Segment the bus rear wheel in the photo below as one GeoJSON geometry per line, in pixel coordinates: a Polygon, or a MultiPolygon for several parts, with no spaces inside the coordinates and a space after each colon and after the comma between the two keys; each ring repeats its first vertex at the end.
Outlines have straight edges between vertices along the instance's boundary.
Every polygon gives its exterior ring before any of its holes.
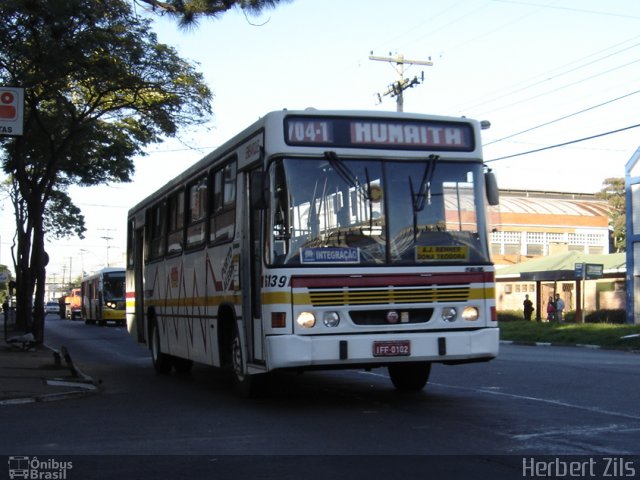
{"type": "Polygon", "coordinates": [[[415,362],[411,363],[398,363],[389,365],[388,370],[391,381],[396,389],[403,392],[417,392],[423,389],[427,383],[430,375],[431,367],[431,363],[427,362],[415,362]]]}
{"type": "Polygon", "coordinates": [[[159,333],[159,331],[154,321],[151,325],[151,353],[153,366],[157,373],[166,374],[170,372],[173,365],[172,359],[170,355],[161,352],[159,333]]]}

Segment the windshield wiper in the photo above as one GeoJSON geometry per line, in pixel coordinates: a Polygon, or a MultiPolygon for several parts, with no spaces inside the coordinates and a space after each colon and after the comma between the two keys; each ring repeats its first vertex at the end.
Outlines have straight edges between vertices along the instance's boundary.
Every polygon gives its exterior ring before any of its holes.
{"type": "Polygon", "coordinates": [[[431,185],[437,161],[441,157],[432,154],[428,157],[426,166],[425,167],[419,190],[416,194],[411,177],[409,179],[410,190],[413,202],[413,209],[414,213],[423,211],[425,206],[430,199],[431,189],[431,185]]]}
{"type": "MultiPolygon", "coordinates": [[[[342,180],[350,186],[354,188],[363,196],[364,200],[369,201],[371,197],[370,190],[369,180],[367,177],[367,187],[365,190],[357,178],[349,168],[349,167],[342,162],[334,151],[325,151],[324,156],[331,166],[338,174],[342,180]]],[[[365,174],[368,178],[368,173],[365,169],[365,174]]]]}
{"type": "Polygon", "coordinates": [[[430,205],[431,189],[431,185],[437,161],[441,157],[433,154],[428,157],[420,185],[419,191],[416,194],[411,177],[409,179],[410,192],[412,197],[413,221],[413,226],[414,242],[417,238],[418,226],[418,213],[424,210],[428,200],[430,205]]]}

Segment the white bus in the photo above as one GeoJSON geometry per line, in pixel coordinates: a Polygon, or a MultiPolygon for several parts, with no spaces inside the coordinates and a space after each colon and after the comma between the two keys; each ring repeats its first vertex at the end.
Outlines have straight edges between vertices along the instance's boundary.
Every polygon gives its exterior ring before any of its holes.
{"type": "Polygon", "coordinates": [[[104,268],[96,272],[83,278],[81,285],[81,315],[86,324],[96,324],[103,325],[109,322],[113,322],[124,325],[126,320],[125,315],[125,268],[104,268]]]}
{"type": "Polygon", "coordinates": [[[451,364],[491,360],[497,355],[499,342],[495,304],[494,268],[489,255],[487,204],[497,204],[497,189],[493,175],[483,166],[479,123],[468,119],[413,114],[351,111],[282,111],[269,113],[131,209],[128,216],[127,294],[127,327],[136,340],[149,346],[156,371],[188,370],[194,361],[231,369],[240,392],[252,394],[272,370],[342,369],[387,367],[392,384],[399,390],[419,391],[427,383],[432,362],[451,364]]]}

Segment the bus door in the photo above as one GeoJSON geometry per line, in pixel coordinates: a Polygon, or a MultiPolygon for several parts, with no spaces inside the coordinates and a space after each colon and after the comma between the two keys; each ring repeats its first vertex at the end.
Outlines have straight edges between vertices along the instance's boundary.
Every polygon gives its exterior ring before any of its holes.
{"type": "Polygon", "coordinates": [[[133,246],[134,250],[133,255],[134,268],[135,300],[135,313],[137,338],[138,342],[144,342],[146,339],[145,331],[144,300],[144,226],[134,230],[133,246]]]}
{"type": "Polygon", "coordinates": [[[250,363],[263,363],[263,338],[261,294],[262,264],[261,230],[260,225],[264,209],[254,208],[258,199],[262,197],[263,193],[262,172],[261,168],[257,168],[250,171],[245,180],[247,186],[249,206],[248,210],[249,214],[244,224],[247,229],[242,250],[250,255],[250,262],[243,262],[244,269],[242,273],[243,283],[243,316],[246,320],[245,324],[247,345],[247,358],[250,363]]]}

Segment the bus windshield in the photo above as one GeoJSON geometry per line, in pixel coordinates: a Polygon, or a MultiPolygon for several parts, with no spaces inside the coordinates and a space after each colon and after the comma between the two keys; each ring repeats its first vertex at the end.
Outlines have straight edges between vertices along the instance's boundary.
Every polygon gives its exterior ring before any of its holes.
{"type": "Polygon", "coordinates": [[[125,297],[125,273],[124,272],[105,273],[103,280],[103,301],[123,301],[125,297]]]}
{"type": "Polygon", "coordinates": [[[266,256],[271,265],[304,266],[351,265],[401,265],[489,263],[486,227],[475,206],[483,204],[483,166],[473,162],[447,162],[433,155],[421,161],[362,159],[342,159],[332,152],[326,152],[323,159],[282,158],[270,163],[269,174],[271,194],[266,246],[266,256]]]}

